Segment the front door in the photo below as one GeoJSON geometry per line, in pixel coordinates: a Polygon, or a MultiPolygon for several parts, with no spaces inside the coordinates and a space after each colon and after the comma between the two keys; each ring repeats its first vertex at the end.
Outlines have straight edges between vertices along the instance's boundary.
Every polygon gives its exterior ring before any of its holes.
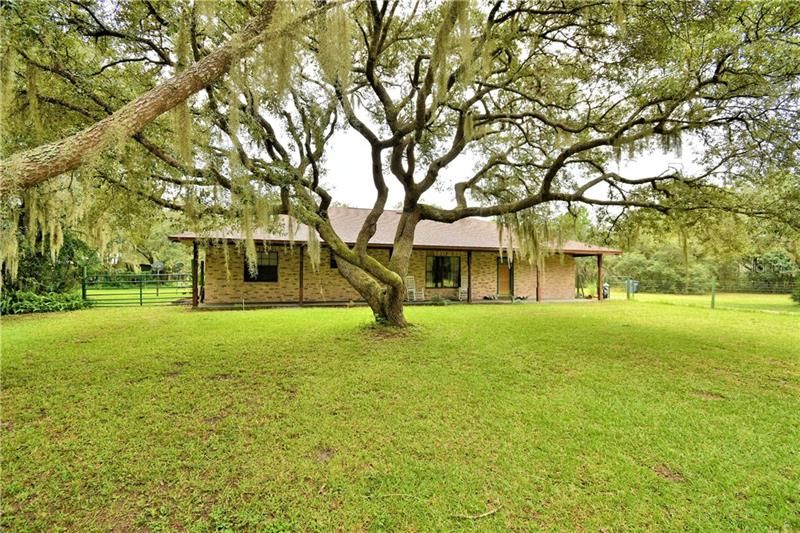
{"type": "Polygon", "coordinates": [[[513,272],[513,265],[509,263],[507,257],[499,257],[497,263],[497,292],[498,296],[505,296],[510,297],[512,294],[513,272]]]}

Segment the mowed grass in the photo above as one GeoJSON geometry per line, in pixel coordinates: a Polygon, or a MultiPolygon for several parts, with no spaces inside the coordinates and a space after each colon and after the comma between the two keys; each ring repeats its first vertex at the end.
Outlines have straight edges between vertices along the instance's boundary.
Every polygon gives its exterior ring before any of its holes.
{"type": "MultiPolygon", "coordinates": [[[[793,301],[788,294],[737,293],[716,293],[715,302],[716,309],[732,309],[765,311],[800,314],[800,305],[793,301]]],[[[635,300],[642,302],[661,303],[710,308],[711,294],[697,295],[663,294],[649,293],[639,293],[634,296],[635,300]]],[[[624,286],[615,296],[621,294],[625,298],[624,286]]]]}
{"type": "Polygon", "coordinates": [[[2,319],[2,527],[6,530],[326,530],[684,529],[800,529],[800,316],[610,301],[604,304],[490,305],[408,308],[407,315],[416,326],[402,336],[369,327],[369,312],[365,308],[198,312],[177,308],[95,309],[63,314],[2,319]]]}

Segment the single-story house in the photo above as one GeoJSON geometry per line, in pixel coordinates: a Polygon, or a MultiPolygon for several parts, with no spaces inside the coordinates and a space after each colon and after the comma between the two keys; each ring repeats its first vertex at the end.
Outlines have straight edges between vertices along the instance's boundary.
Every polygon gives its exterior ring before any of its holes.
{"type": "MultiPolygon", "coordinates": [[[[417,225],[407,281],[408,288],[416,288],[408,296],[415,301],[442,298],[472,302],[477,300],[522,298],[540,300],[574,299],[576,294],[576,257],[595,256],[602,271],[602,256],[621,254],[621,250],[600,247],[575,241],[566,241],[546,259],[542,271],[522,260],[511,261],[502,253],[498,227],[493,221],[479,218],[466,218],[453,223],[422,221],[417,225]]],[[[248,268],[241,244],[242,235],[234,232],[219,232],[201,236],[190,232],[169,236],[173,241],[193,244],[193,268],[195,284],[193,294],[193,305],[244,304],[316,304],[359,301],[360,296],[339,273],[331,250],[322,241],[319,267],[315,272],[307,255],[308,227],[297,223],[292,236],[288,231],[288,216],[280,218],[282,229],[271,232],[255,232],[254,238],[258,244],[258,271],[252,274],[248,268]],[[200,262],[199,249],[205,247],[205,260],[200,262]]],[[[389,260],[400,212],[388,210],[380,217],[376,233],[370,242],[369,253],[383,263],[389,260]]],[[[329,210],[329,218],[338,235],[347,243],[353,244],[369,210],[337,207],[329,210]]]]}

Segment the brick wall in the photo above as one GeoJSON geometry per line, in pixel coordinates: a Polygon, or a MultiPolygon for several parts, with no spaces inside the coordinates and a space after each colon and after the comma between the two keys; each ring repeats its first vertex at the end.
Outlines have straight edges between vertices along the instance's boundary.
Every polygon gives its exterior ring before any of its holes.
{"type": "Polygon", "coordinates": [[[278,253],[278,282],[244,282],[244,252],[239,246],[228,244],[228,267],[226,271],[224,251],[222,245],[208,246],[205,251],[205,303],[213,304],[222,303],[287,302],[296,302],[299,296],[298,285],[299,255],[299,246],[290,247],[282,245],[275,246],[270,249],[278,253]]]}
{"type": "Polygon", "coordinates": [[[491,296],[497,293],[497,260],[498,254],[495,252],[472,252],[472,300],[479,300],[486,296],[491,296]]]}
{"type": "Polygon", "coordinates": [[[530,264],[526,261],[517,259],[514,263],[514,294],[518,297],[527,297],[528,299],[535,300],[536,294],[536,281],[535,266],[530,264]]]}
{"type": "MultiPolygon", "coordinates": [[[[306,254],[304,261],[304,302],[336,302],[359,301],[361,298],[355,290],[339,272],[337,268],[330,268],[330,248],[323,247],[320,254],[320,263],[318,272],[314,272],[311,262],[305,250],[302,252],[306,254]]],[[[389,249],[370,249],[368,253],[384,264],[388,264],[389,256],[389,249]]]]}
{"type": "MultiPolygon", "coordinates": [[[[575,262],[572,256],[553,256],[545,259],[545,268],[541,275],[543,299],[572,299],[575,295],[575,262]]],[[[498,254],[494,252],[473,252],[472,257],[473,282],[472,297],[479,300],[497,293],[497,265],[498,254]]],[[[513,263],[514,275],[514,296],[524,296],[531,300],[536,298],[536,267],[517,257],[513,263]]]]}
{"type": "MultiPolygon", "coordinates": [[[[228,268],[226,272],[222,245],[209,246],[205,252],[205,303],[214,304],[224,303],[299,302],[299,281],[300,253],[306,254],[303,260],[303,292],[305,302],[339,302],[356,301],[361,298],[336,269],[330,267],[330,249],[322,247],[319,270],[315,273],[305,250],[300,246],[277,245],[270,250],[278,252],[278,282],[244,282],[244,254],[240,247],[228,244],[228,268]]],[[[542,298],[547,299],[572,299],[575,293],[575,262],[572,256],[554,256],[546,259],[542,280],[542,298]]],[[[467,252],[428,250],[413,250],[408,275],[414,277],[417,288],[424,288],[426,300],[436,296],[457,300],[459,291],[455,288],[427,288],[425,272],[427,257],[431,255],[457,256],[461,258],[461,284],[465,289],[468,283],[467,252]]],[[[472,252],[472,299],[477,300],[497,293],[497,252],[472,252]]],[[[536,268],[518,259],[514,264],[514,295],[536,299],[536,268]]],[[[386,265],[389,259],[389,249],[371,249],[370,254],[386,265]]]]}
{"type": "Polygon", "coordinates": [[[576,266],[574,257],[567,255],[563,256],[557,255],[546,258],[544,271],[541,273],[542,287],[542,299],[574,299],[576,294],[576,266]]]}

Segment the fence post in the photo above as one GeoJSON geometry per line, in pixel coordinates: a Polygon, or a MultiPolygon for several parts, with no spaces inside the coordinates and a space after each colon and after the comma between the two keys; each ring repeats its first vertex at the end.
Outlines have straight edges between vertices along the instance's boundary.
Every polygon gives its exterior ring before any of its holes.
{"type": "Polygon", "coordinates": [[[627,278],[625,283],[626,289],[626,299],[629,300],[631,299],[631,280],[627,278]]]}
{"type": "Polygon", "coordinates": [[[143,279],[140,277],[139,281],[140,291],[139,297],[140,301],[140,306],[143,306],[143,279]]]}
{"type": "Polygon", "coordinates": [[[83,274],[81,284],[81,288],[82,300],[86,302],[87,296],[86,275],[86,267],[84,267],[83,270],[83,274]]]}
{"type": "Polygon", "coordinates": [[[716,278],[712,276],[711,285],[711,309],[715,309],[716,284],[716,278]]]}

